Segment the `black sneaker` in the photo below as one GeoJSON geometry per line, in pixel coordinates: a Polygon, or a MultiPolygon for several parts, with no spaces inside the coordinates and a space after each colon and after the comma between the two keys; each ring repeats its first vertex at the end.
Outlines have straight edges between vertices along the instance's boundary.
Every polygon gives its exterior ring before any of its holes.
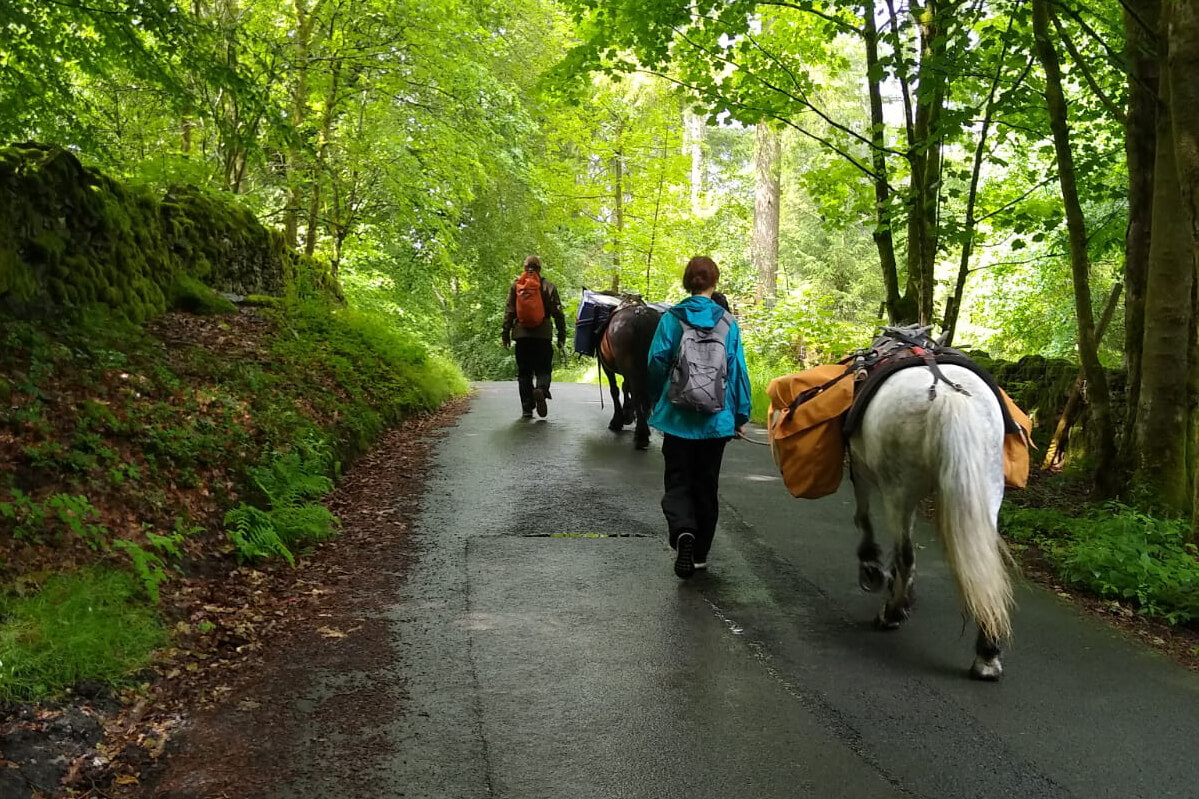
{"type": "Polygon", "coordinates": [[[533,392],[533,396],[537,412],[540,417],[545,418],[548,412],[548,408],[546,404],[546,398],[544,389],[540,388],[536,388],[533,392]]]}
{"type": "Polygon", "coordinates": [[[677,553],[674,566],[675,575],[681,579],[687,579],[693,576],[695,569],[694,553],[695,545],[695,536],[689,532],[679,533],[676,544],[677,553]]]}
{"type": "Polygon", "coordinates": [[[527,410],[522,412],[521,419],[533,419],[533,414],[532,410],[527,410]]]}

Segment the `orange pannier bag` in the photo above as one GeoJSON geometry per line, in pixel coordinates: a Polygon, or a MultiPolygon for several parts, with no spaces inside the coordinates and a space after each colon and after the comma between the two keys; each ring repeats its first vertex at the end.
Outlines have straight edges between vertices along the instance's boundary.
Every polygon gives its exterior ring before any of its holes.
{"type": "Polygon", "coordinates": [[[1019,432],[1005,434],[1003,450],[1005,487],[1023,489],[1027,484],[1030,466],[1030,454],[1032,425],[1030,417],[1021,410],[1001,388],[1000,391],[1004,404],[1011,418],[1020,428],[1019,432]]]}
{"type": "Polygon", "coordinates": [[[842,432],[843,417],[852,404],[854,388],[852,369],[844,364],[835,363],[776,378],[768,384],[767,393],[770,400],[767,421],[771,450],[786,487],[793,496],[803,498],[818,498],[834,493],[839,486],[843,476],[845,445],[842,432]],[[812,391],[814,395],[802,401],[792,410],[790,405],[806,391],[812,391]]]}

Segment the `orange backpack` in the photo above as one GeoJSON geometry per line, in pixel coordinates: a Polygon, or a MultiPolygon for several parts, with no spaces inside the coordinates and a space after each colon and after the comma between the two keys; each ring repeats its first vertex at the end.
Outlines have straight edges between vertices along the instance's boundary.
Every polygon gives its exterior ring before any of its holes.
{"type": "Polygon", "coordinates": [[[538,328],[546,320],[545,307],[541,291],[541,282],[539,274],[535,271],[526,271],[516,280],[516,315],[517,321],[523,328],[538,328]]]}

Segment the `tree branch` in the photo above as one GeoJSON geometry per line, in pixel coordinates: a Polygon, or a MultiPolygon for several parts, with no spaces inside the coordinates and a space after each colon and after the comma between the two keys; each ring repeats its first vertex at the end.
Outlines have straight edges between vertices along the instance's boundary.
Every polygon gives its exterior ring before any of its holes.
{"type": "MultiPolygon", "coordinates": [[[[814,113],[835,129],[871,148],[876,146],[873,142],[845,125],[836,122],[804,97],[790,92],[784,88],[776,85],[754,72],[743,67],[737,62],[720,53],[695,42],[676,26],[673,31],[684,41],[698,51],[737,70],[753,79],[766,88],[788,97],[814,113]]],[[[901,152],[884,147],[884,152],[894,155],[903,156],[901,152]]],[[[753,110],[752,106],[735,103],[746,110],[753,110]]],[[[770,113],[771,118],[782,119],[770,113]]]]}
{"type": "Polygon", "coordinates": [[[754,107],[725,96],[706,91],[694,85],[659,71],[646,69],[637,69],[637,73],[653,75],[690,91],[697,95],[717,100],[722,104],[754,112],[783,124],[812,139],[839,155],[872,180],[879,180],[878,175],[851,155],[828,140],[802,127],[788,119],[766,110],[754,107]]]}
{"type": "Polygon", "coordinates": [[[826,12],[820,11],[812,7],[804,6],[779,0],[759,0],[758,5],[788,8],[817,16],[835,25],[844,32],[863,35],[863,30],[850,24],[846,21],[826,12]]]}
{"type": "Polygon", "coordinates": [[[1088,66],[1062,24],[1056,13],[1050,12],[1050,18],[1064,46],[1071,56],[1089,86],[1107,109],[1120,123],[1124,124],[1126,117],[1125,113],[1119,109],[1098,84],[1091,70],[1088,66]]]}

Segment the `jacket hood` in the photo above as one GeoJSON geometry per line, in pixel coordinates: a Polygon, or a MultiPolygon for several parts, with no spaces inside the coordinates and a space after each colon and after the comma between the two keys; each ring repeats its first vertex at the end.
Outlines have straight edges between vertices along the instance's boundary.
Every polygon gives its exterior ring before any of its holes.
{"type": "Polygon", "coordinates": [[[724,313],[723,309],[711,299],[702,295],[694,295],[685,299],[671,308],[670,312],[693,327],[704,329],[711,329],[716,325],[724,313]]]}

